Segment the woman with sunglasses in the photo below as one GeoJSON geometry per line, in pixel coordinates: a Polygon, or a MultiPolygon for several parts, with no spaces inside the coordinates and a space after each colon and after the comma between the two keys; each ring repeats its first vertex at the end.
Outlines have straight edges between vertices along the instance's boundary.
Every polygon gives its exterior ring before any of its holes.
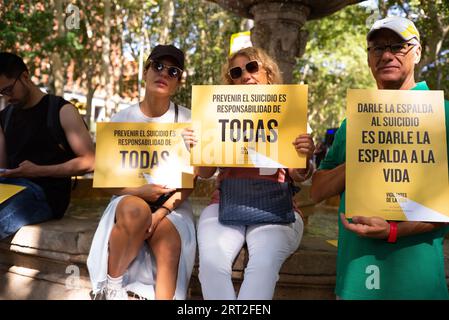
{"type": "MultiPolygon", "coordinates": [[[[289,224],[257,224],[248,226],[240,225],[225,225],[219,222],[220,184],[226,179],[242,178],[247,179],[266,179],[277,182],[283,182],[292,179],[296,181],[302,181],[310,177],[313,170],[311,163],[307,169],[278,169],[274,175],[262,175],[258,168],[219,168],[217,180],[217,188],[213,194],[211,204],[202,211],[198,225],[199,267],[199,279],[201,283],[203,298],[208,299],[272,299],[280,268],[286,259],[298,248],[303,232],[303,222],[298,208],[294,205],[295,221],[289,224]],[[249,259],[238,295],[236,295],[232,280],[232,264],[246,241],[248,249],[249,259]]],[[[252,47],[239,50],[230,56],[222,69],[222,77],[225,84],[253,85],[264,84],[282,84],[282,78],[277,65],[262,49],[252,47]]],[[[309,134],[300,134],[292,143],[292,148],[307,155],[308,161],[312,157],[314,149],[313,140],[309,134]]],[[[216,172],[217,168],[213,167],[199,167],[194,169],[201,178],[209,178],[216,172]]],[[[186,144],[196,145],[196,138],[193,131],[189,130],[185,135],[186,144]]]]}
{"type": "MultiPolygon", "coordinates": [[[[87,263],[95,294],[103,292],[106,299],[128,299],[127,290],[147,299],[185,299],[189,281],[193,266],[196,248],[195,231],[191,206],[187,199],[192,189],[169,189],[160,185],[148,184],[138,188],[113,189],[115,195],[104,213],[94,237],[87,263]]],[[[190,122],[190,110],[175,104],[170,100],[180,84],[184,66],[184,53],[172,45],[159,45],[154,48],[145,64],[144,77],[146,83],[144,100],[118,113],[112,118],[112,122],[143,122],[148,123],[161,122],[165,123],[190,122]]]]}

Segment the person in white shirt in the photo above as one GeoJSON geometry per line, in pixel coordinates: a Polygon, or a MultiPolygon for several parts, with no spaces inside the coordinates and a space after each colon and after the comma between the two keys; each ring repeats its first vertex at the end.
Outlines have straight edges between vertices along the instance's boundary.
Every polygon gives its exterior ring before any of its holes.
{"type": "MultiPolygon", "coordinates": [[[[87,263],[94,294],[103,293],[106,299],[128,299],[128,292],[134,293],[141,297],[149,299],[185,299],[196,253],[196,243],[192,209],[187,199],[193,189],[169,189],[160,185],[149,184],[136,188],[113,189],[115,195],[103,215],[93,240],[87,263]]],[[[184,67],[184,53],[172,45],[159,45],[154,48],[145,65],[144,77],[146,82],[146,89],[143,101],[116,114],[111,121],[118,122],[190,122],[190,110],[177,105],[170,101],[171,96],[175,93],[180,83],[184,67]]]]}

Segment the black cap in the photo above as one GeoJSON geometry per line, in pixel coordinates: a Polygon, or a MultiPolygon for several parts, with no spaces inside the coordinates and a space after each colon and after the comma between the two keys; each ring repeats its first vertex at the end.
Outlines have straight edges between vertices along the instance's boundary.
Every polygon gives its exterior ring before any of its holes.
{"type": "Polygon", "coordinates": [[[158,45],[153,49],[148,58],[149,59],[153,60],[157,60],[163,57],[169,57],[173,58],[176,64],[176,66],[183,70],[184,70],[184,53],[173,45],[158,45]]]}

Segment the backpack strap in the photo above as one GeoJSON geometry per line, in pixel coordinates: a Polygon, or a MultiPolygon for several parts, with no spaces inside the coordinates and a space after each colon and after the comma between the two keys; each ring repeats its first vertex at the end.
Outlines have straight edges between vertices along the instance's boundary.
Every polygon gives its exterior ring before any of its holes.
{"type": "Polygon", "coordinates": [[[175,102],[175,117],[174,122],[177,123],[178,123],[179,112],[179,108],[177,104],[175,102]]]}
{"type": "Polygon", "coordinates": [[[291,193],[292,191],[292,196],[293,196],[301,190],[301,188],[295,184],[295,182],[291,176],[290,176],[288,172],[288,168],[285,168],[285,183],[286,181],[289,185],[291,193]]]}
{"type": "Polygon", "coordinates": [[[4,119],[1,123],[2,129],[3,127],[3,132],[6,133],[7,128],[14,108],[12,105],[8,105],[5,110],[5,115],[4,119]]]}

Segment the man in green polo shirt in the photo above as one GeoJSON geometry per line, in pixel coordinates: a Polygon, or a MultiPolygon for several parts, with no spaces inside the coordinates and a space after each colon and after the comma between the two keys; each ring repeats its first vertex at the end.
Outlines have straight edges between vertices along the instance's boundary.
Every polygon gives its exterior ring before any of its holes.
{"type": "MultiPolygon", "coordinates": [[[[311,196],[315,201],[320,201],[340,193],[341,199],[339,210],[339,230],[337,264],[336,295],[342,299],[449,299],[444,267],[443,240],[449,229],[448,224],[417,222],[397,222],[397,228],[393,227],[383,218],[375,217],[354,217],[352,221],[345,218],[345,172],[346,150],[346,120],[344,120],[334,139],[333,145],[313,177],[311,196]]],[[[414,77],[414,69],[421,57],[421,49],[419,33],[412,21],[399,17],[392,17],[376,21],[367,36],[368,48],[368,64],[377,83],[378,89],[406,90],[429,90],[425,82],[416,83],[414,77]]],[[[449,140],[449,102],[445,100],[447,142],[449,140]]]]}

